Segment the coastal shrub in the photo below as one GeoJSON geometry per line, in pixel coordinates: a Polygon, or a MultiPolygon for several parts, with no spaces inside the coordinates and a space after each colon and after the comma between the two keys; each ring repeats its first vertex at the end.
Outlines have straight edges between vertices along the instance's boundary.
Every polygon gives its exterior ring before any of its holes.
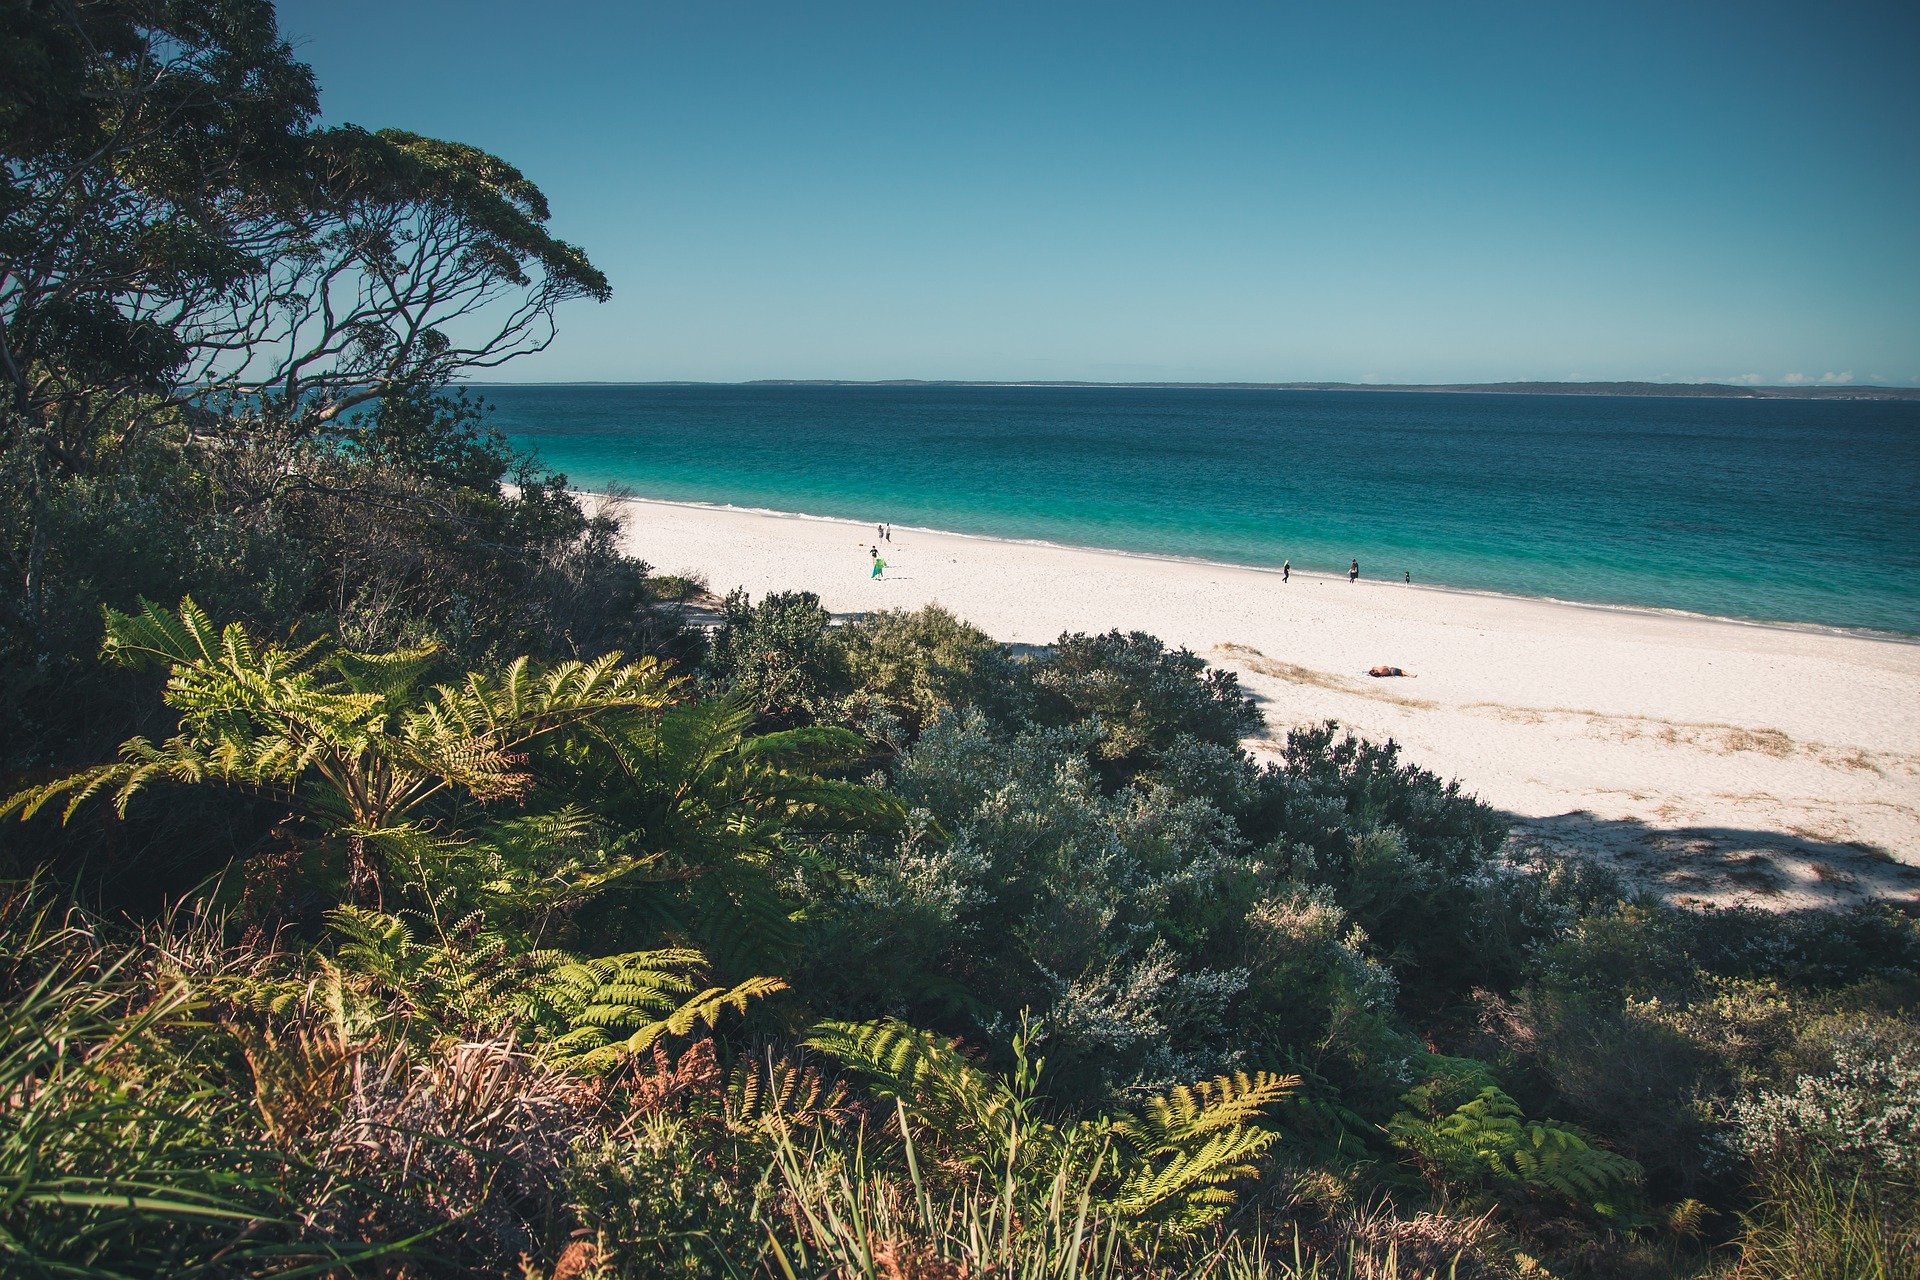
{"type": "Polygon", "coordinates": [[[1902,923],[1877,910],[1809,919],[1786,919],[1748,911],[1693,912],[1647,904],[1622,904],[1583,916],[1559,938],[1538,947],[1537,978],[1510,1001],[1481,993],[1482,1020],[1497,1047],[1521,1065],[1535,1102],[1588,1127],[1646,1166],[1650,1190],[1660,1195],[1730,1198],[1745,1175],[1727,1151],[1744,1148],[1728,1129],[1736,1116],[1754,1116],[1761,1097],[1783,1116],[1792,1113],[1791,1099],[1833,1077],[1846,1046],[1873,1043],[1890,1056],[1920,1041],[1902,923]],[[1862,939],[1854,955],[1841,954],[1834,939],[1862,939]]]}
{"type": "MultiPolygon", "coordinates": [[[[1329,722],[1290,731],[1281,753],[1273,792],[1265,800],[1273,812],[1261,815],[1285,837],[1311,851],[1319,863],[1339,867],[1353,856],[1343,831],[1315,829],[1327,818],[1327,801],[1336,804],[1345,829],[1390,827],[1399,833],[1408,857],[1449,877],[1466,879],[1482,869],[1499,851],[1506,834],[1505,824],[1495,812],[1461,789],[1460,785],[1401,761],[1397,742],[1375,743],[1341,731],[1329,722]]],[[[1249,822],[1249,832],[1257,839],[1265,835],[1265,825],[1249,822]]]]}
{"type": "Polygon", "coordinates": [[[355,647],[375,649],[434,641],[469,663],[521,652],[594,657],[608,650],[683,652],[676,615],[658,606],[646,583],[646,565],[621,553],[619,524],[607,513],[588,515],[561,475],[545,472],[530,459],[469,442],[483,430],[464,421],[474,406],[455,401],[443,431],[419,440],[410,426],[405,444],[359,454],[355,435],[348,445],[302,444],[295,457],[307,483],[277,493],[274,469],[287,465],[275,450],[249,443],[210,458],[210,474],[227,501],[297,538],[307,563],[306,596],[296,602],[297,613],[318,617],[355,647]]]}
{"type": "Polygon", "coordinates": [[[1239,1006],[1237,1021],[1253,1044],[1267,1046],[1329,1088],[1345,1104],[1339,1112],[1301,1118],[1331,1147],[1353,1153],[1356,1127],[1364,1142],[1371,1127],[1352,1112],[1388,1115],[1407,1084],[1406,1065],[1419,1049],[1418,1041],[1403,1029],[1394,1011],[1399,986],[1390,970],[1372,956],[1367,937],[1324,885],[1293,884],[1280,886],[1249,909],[1240,936],[1240,962],[1249,975],[1248,994],[1239,1006]]]}
{"type": "Polygon", "coordinates": [[[976,708],[995,722],[1004,724],[1020,718],[1023,687],[1008,649],[939,606],[931,605],[912,611],[881,609],[837,629],[832,637],[844,655],[849,680],[856,695],[873,699],[901,720],[910,733],[917,733],[943,711],[976,708]]]}
{"type": "Polygon", "coordinates": [[[1646,1171],[1649,1193],[1659,1199],[1708,1194],[1719,1184],[1717,1126],[1713,1113],[1716,1073],[1713,1057],[1647,1008],[1529,989],[1510,1001],[1483,994],[1480,1013],[1494,1043],[1517,1068],[1515,1089],[1528,1105],[1582,1125],[1637,1162],[1646,1171]]]}
{"type": "Polygon", "coordinates": [[[872,973],[883,987],[864,998],[898,1003],[902,993],[954,991],[980,1028],[1007,1026],[1028,1010],[1055,1069],[1056,1089],[1097,1092],[1142,1078],[1203,1073],[1227,1051],[1220,1020],[1244,984],[1244,972],[1211,961],[1249,902],[1248,871],[1229,820],[1204,802],[1147,786],[1109,795],[1094,764],[1093,728],[1034,730],[1004,739],[976,712],[937,719],[897,766],[894,788],[903,804],[928,816],[899,843],[848,848],[847,878],[832,906],[816,914],[840,920],[831,936],[858,950],[849,958],[832,951],[821,967],[841,974],[872,973]],[[894,963],[901,956],[921,956],[932,970],[912,975],[894,963]],[[937,955],[916,931],[929,926],[950,945],[937,955]]]}
{"type": "Polygon", "coordinates": [[[994,1016],[973,994],[957,961],[978,947],[981,911],[992,902],[991,862],[972,841],[951,839],[927,808],[910,809],[901,835],[889,843],[868,839],[828,841],[829,866],[808,883],[809,919],[802,983],[831,1007],[961,1026],[994,1016]]]}
{"type": "Polygon", "coordinates": [[[1920,1196],[1920,1040],[1890,1043],[1885,1038],[1854,1031],[1833,1043],[1831,1070],[1799,1077],[1790,1088],[1763,1090],[1734,1102],[1730,1113],[1732,1146],[1751,1160],[1762,1165],[1818,1165],[1839,1178],[1863,1176],[1890,1186],[1905,1186],[1920,1196]]]}
{"type": "Polygon", "coordinates": [[[1147,764],[1152,753],[1170,745],[1182,735],[1229,747],[1260,727],[1262,720],[1253,698],[1240,689],[1236,674],[1212,667],[1185,648],[1171,650],[1147,633],[1113,631],[1103,634],[1066,633],[1057,639],[1049,652],[1026,668],[1035,699],[1034,716],[1040,724],[1063,726],[1098,720],[1095,756],[1119,776],[1128,776],[1147,764]]]}
{"type": "Polygon", "coordinates": [[[1287,878],[1327,884],[1408,989],[1425,1002],[1459,997],[1475,986],[1508,984],[1516,974],[1524,944],[1512,926],[1519,878],[1497,862],[1506,831],[1500,816],[1452,783],[1400,762],[1398,745],[1361,740],[1330,723],[1291,731],[1277,764],[1262,773],[1251,808],[1242,810],[1239,819],[1252,838],[1263,841],[1260,860],[1287,878]]]}
{"type": "Polygon", "coordinates": [[[486,665],[515,654],[591,658],[613,649],[686,658],[691,649],[676,613],[660,606],[644,582],[644,566],[621,553],[619,530],[609,517],[587,518],[560,478],[514,463],[514,489],[460,487],[412,472],[395,459],[360,457],[312,440],[281,448],[244,438],[212,448],[164,438],[122,445],[119,471],[65,482],[40,523],[48,545],[39,619],[29,634],[12,608],[0,609],[0,675],[10,695],[0,702],[0,762],[14,768],[58,766],[96,757],[131,735],[165,736],[169,728],[139,695],[146,682],[97,663],[103,605],[130,610],[141,597],[175,599],[188,592],[221,617],[242,620],[261,635],[333,633],[361,650],[437,644],[453,663],[486,665]]]}
{"type": "Polygon", "coordinates": [[[649,576],[646,580],[646,587],[659,599],[679,603],[689,602],[710,595],[710,585],[705,574],[697,571],[691,571],[687,573],[649,576]]]}
{"type": "Polygon", "coordinates": [[[671,1118],[647,1119],[622,1138],[607,1138],[577,1154],[567,1185],[577,1213],[595,1232],[592,1275],[632,1280],[699,1280],[728,1273],[729,1264],[752,1275],[764,1247],[764,1232],[757,1219],[769,1197],[764,1164],[738,1162],[687,1122],[671,1118]]]}
{"type": "Polygon", "coordinates": [[[1905,979],[1920,976],[1920,920],[1887,904],[1869,904],[1846,910],[1785,914],[1744,907],[1683,910],[1653,903],[1622,901],[1586,914],[1539,950],[1542,982],[1612,998],[1691,997],[1705,978],[1775,980],[1808,990],[1832,989],[1890,977],[1905,979]]]}
{"type": "Polygon", "coordinates": [[[842,650],[827,638],[831,617],[814,592],[769,592],[756,605],[744,589],[735,589],[722,602],[720,623],[711,636],[704,666],[708,676],[718,687],[741,696],[771,725],[791,725],[828,715],[850,689],[842,650]]]}
{"type": "Polygon", "coordinates": [[[1325,1076],[1383,1118],[1406,1083],[1385,1065],[1408,1050],[1397,1024],[1402,972],[1431,985],[1426,963],[1464,987],[1498,963],[1512,965],[1524,942],[1499,931],[1519,897],[1483,866],[1486,883],[1465,885],[1409,852],[1416,845],[1459,863],[1491,859],[1499,829],[1473,801],[1378,752],[1347,742],[1347,761],[1308,762],[1307,752],[1335,748],[1325,731],[1296,737],[1290,767],[1260,769],[1235,747],[1180,735],[1131,783],[1115,789],[1101,767],[1102,728],[1093,722],[1005,735],[976,712],[938,718],[894,767],[893,790],[917,816],[897,843],[852,842],[837,849],[844,873],[810,914],[817,953],[807,979],[855,1006],[1000,1038],[1024,1010],[1055,1067],[1055,1088],[1094,1091],[1201,1072],[1237,1053],[1271,1053],[1325,1076]],[[1306,839],[1253,849],[1225,807],[1292,827],[1306,839]],[[1396,813],[1412,831],[1364,824],[1354,796],[1373,797],[1362,813],[1396,813]],[[1348,774],[1362,767],[1378,773],[1356,786],[1348,774]],[[1338,855],[1321,862],[1314,844],[1338,855]]]}

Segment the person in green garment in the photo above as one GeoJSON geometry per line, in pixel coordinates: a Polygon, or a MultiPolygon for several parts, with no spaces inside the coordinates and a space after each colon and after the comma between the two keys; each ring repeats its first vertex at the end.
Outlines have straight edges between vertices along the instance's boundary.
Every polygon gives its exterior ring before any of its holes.
{"type": "Polygon", "coordinates": [[[873,562],[870,577],[876,579],[881,578],[886,565],[885,559],[876,555],[873,559],[873,562]]]}

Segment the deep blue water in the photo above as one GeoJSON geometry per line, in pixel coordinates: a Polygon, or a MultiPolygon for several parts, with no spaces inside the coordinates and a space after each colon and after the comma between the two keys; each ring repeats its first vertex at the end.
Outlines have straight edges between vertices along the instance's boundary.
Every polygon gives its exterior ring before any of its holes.
{"type": "Polygon", "coordinates": [[[642,496],[711,502],[1252,564],[1338,572],[1357,556],[1365,575],[1598,603],[1662,607],[1729,616],[1920,633],[1920,403],[1335,392],[1028,388],[550,385],[483,387],[508,435],[583,488],[620,484],[642,496]]]}

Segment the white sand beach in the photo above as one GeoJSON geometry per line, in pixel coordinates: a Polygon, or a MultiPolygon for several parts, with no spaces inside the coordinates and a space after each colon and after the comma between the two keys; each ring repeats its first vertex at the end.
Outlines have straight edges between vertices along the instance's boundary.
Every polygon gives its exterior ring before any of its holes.
{"type": "Polygon", "coordinates": [[[1262,702],[1270,735],[1248,746],[1266,754],[1297,724],[1333,719],[1363,735],[1400,741],[1405,759],[1450,778],[1515,818],[1516,841],[1589,851],[1676,900],[1795,908],[1877,895],[1920,902],[1920,644],[1838,633],[1462,592],[1401,583],[1273,571],[895,528],[883,580],[868,577],[873,524],[639,500],[620,501],[626,549],[663,572],[703,574],[714,592],[811,589],[837,616],[938,603],[1007,643],[1045,645],[1064,631],[1145,630],[1233,671],[1262,702]],[[1398,665],[1415,679],[1368,678],[1374,664],[1398,665]]]}

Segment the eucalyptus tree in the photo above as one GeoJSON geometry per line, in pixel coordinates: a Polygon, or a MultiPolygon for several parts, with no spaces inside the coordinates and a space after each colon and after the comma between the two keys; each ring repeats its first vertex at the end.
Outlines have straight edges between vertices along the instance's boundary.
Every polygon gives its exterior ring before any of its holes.
{"type": "Polygon", "coordinates": [[[320,126],[313,73],[293,57],[265,0],[52,0],[6,7],[0,85],[0,464],[8,493],[3,542],[13,578],[3,602],[41,650],[49,515],[64,484],[112,470],[117,450],[160,431],[208,446],[271,437],[283,479],[297,476],[300,443],[339,429],[354,409],[539,350],[553,340],[555,308],[570,299],[608,297],[608,282],[579,249],[550,234],[546,198],[517,168],[483,150],[402,131],[320,126]]]}

